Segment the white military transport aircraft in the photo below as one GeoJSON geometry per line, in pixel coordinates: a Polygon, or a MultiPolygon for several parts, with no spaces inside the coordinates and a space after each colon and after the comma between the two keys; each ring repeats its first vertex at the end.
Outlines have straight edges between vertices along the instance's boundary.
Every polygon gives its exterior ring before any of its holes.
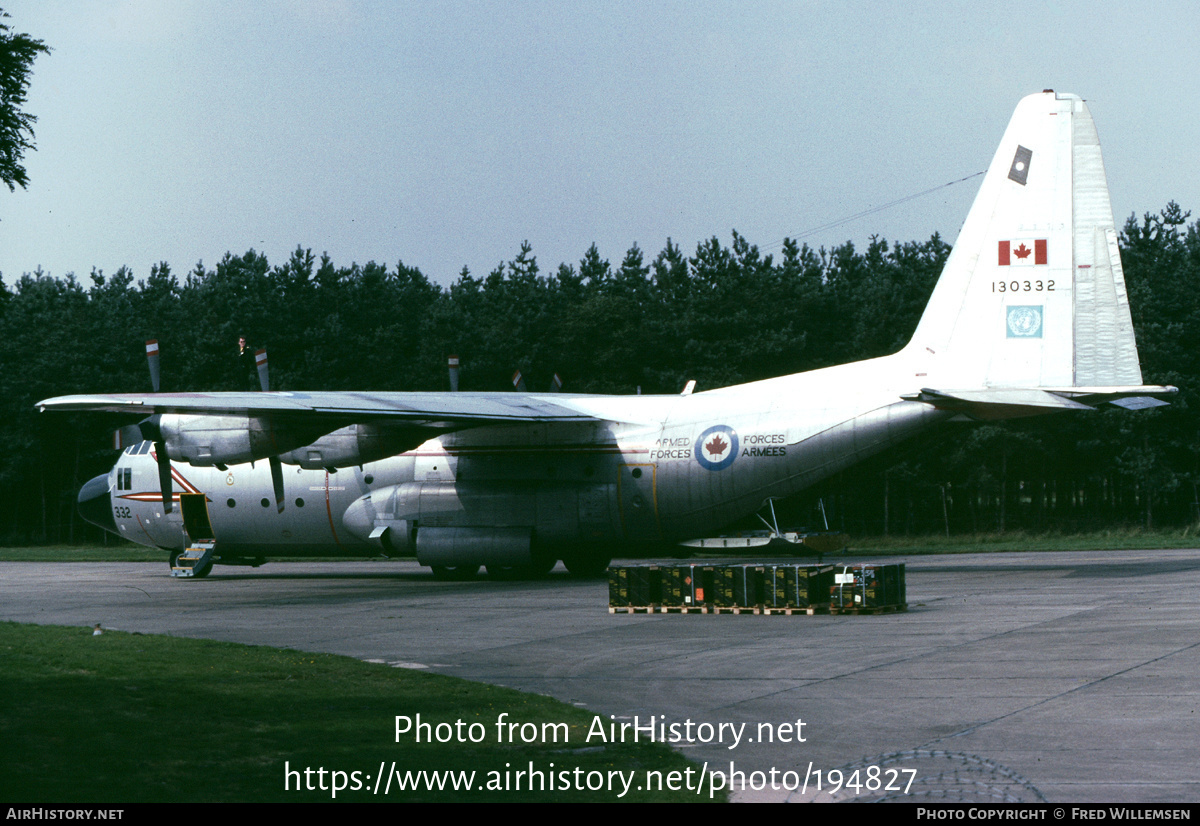
{"type": "Polygon", "coordinates": [[[1100,148],[1088,106],[1077,96],[1046,91],[1020,101],[910,344],[891,356],[710,391],[670,396],[610,396],[530,393],[314,392],[117,394],[58,397],[38,403],[43,411],[107,411],[144,416],[111,473],[91,480],[78,495],[82,512],[91,521],[127,539],[178,555],[195,546],[187,573],[204,575],[214,562],[254,564],[271,555],[412,555],[439,573],[474,574],[482,564],[490,569],[547,570],[560,558],[573,573],[598,573],[617,547],[625,554],[703,536],[920,432],[954,418],[1005,419],[1113,403],[1132,408],[1153,405],[1173,387],[1143,386],[1100,148]]]}

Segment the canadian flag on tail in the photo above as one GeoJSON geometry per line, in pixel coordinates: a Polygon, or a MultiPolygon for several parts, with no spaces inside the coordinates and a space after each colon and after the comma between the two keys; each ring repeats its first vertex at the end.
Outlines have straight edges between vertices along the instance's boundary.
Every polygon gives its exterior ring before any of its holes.
{"type": "Polygon", "coordinates": [[[998,242],[998,262],[1000,266],[1039,265],[1047,265],[1047,239],[1021,239],[1019,240],[1002,240],[998,242]]]}

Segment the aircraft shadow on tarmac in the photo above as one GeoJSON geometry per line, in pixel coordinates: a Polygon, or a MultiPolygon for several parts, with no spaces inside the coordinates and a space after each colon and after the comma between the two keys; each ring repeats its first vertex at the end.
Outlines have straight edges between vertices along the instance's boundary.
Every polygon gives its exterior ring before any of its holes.
{"type": "Polygon", "coordinates": [[[464,589],[485,587],[551,585],[557,588],[576,586],[594,586],[603,582],[599,579],[581,579],[563,571],[555,571],[537,578],[516,579],[512,578],[493,578],[482,574],[475,578],[467,580],[440,580],[429,569],[403,570],[392,572],[368,571],[357,572],[337,570],[290,572],[279,569],[249,573],[217,568],[205,578],[188,583],[188,587],[203,587],[199,583],[210,583],[256,581],[358,581],[370,580],[437,584],[440,592],[448,588],[464,589]]]}

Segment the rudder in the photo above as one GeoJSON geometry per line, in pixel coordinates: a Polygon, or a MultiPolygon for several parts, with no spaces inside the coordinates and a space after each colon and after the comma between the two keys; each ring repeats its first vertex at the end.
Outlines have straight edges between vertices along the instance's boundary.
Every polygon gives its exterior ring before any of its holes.
{"type": "Polygon", "coordinates": [[[1018,388],[1140,385],[1142,381],[1102,159],[1094,123],[1082,98],[1049,91],[1023,98],[1016,109],[916,331],[905,351],[933,386],[948,388],[1018,388]]]}

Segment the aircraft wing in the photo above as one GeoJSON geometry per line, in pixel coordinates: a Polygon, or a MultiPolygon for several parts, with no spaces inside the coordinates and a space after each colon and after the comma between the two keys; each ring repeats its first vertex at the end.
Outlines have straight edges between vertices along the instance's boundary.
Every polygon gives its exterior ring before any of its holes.
{"type": "Polygon", "coordinates": [[[1100,404],[1109,403],[1128,409],[1139,409],[1167,405],[1155,396],[1175,394],[1178,389],[1172,386],[1125,386],[1119,387],[1011,388],[992,388],[947,391],[925,388],[918,393],[902,395],[905,400],[923,402],[941,409],[961,412],[973,418],[986,420],[1023,417],[1059,410],[1089,410],[1100,404]]]}
{"type": "Polygon", "coordinates": [[[215,416],[267,414],[280,417],[323,418],[348,422],[401,422],[448,429],[507,423],[596,421],[596,417],[573,409],[565,403],[571,397],[558,395],[553,402],[539,395],[510,393],[364,392],[229,392],[77,395],[52,398],[36,403],[40,411],[63,411],[106,412],[142,416],[166,413],[215,416]]]}

